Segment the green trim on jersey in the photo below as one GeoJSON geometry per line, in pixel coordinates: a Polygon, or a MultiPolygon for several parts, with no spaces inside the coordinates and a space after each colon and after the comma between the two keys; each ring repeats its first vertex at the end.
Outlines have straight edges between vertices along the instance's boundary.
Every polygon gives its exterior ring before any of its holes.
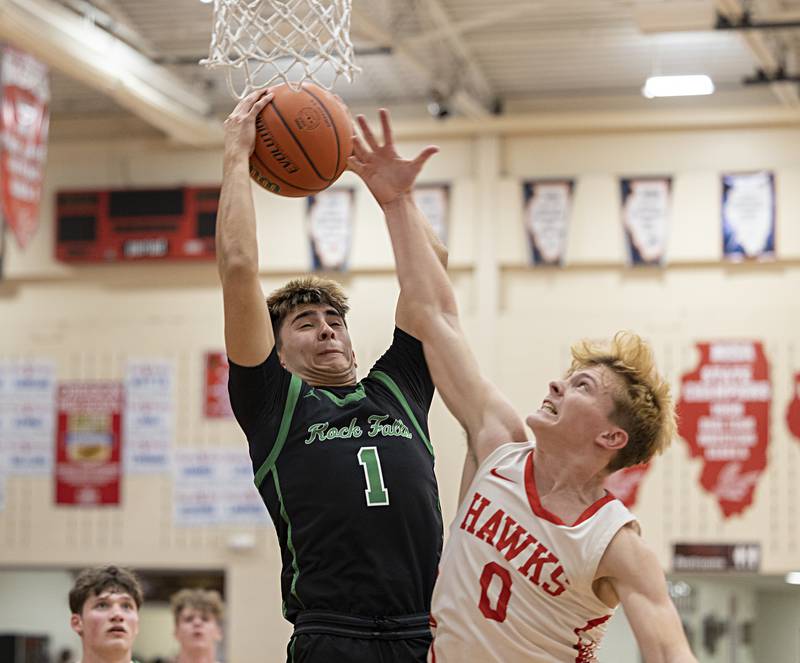
{"type": "Polygon", "coordinates": [[[394,395],[408,416],[431,455],[434,456],[434,451],[430,442],[420,426],[409,405],[405,397],[399,387],[389,375],[381,371],[372,371],[370,375],[385,385],[394,395]]]}
{"type": "Polygon", "coordinates": [[[302,607],[306,608],[296,591],[296,585],[300,573],[297,561],[297,555],[292,540],[292,529],[286,509],[281,490],[278,474],[277,467],[273,467],[272,472],[273,480],[280,506],[280,514],[287,526],[287,547],[292,555],[292,567],[294,571],[290,589],[291,593],[302,607]]]}
{"type": "Polygon", "coordinates": [[[360,382],[353,392],[342,398],[337,396],[331,392],[321,388],[314,388],[317,392],[321,392],[330,399],[333,403],[339,407],[343,407],[351,403],[358,402],[362,400],[366,397],[366,393],[364,387],[360,382]]]}
{"type": "Polygon", "coordinates": [[[289,429],[299,395],[302,385],[302,381],[296,375],[292,375],[287,394],[286,402],[278,434],[274,444],[268,456],[256,473],[254,479],[256,487],[260,487],[269,471],[273,468],[288,436],[289,429]]]}

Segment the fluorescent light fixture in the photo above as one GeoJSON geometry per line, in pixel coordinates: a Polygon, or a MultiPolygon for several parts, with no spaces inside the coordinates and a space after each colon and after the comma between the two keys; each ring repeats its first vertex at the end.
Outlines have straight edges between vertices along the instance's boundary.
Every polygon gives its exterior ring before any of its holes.
{"type": "Polygon", "coordinates": [[[678,96],[708,95],[714,93],[714,84],[708,75],[682,75],[680,76],[655,76],[648,78],[642,90],[642,94],[648,98],[678,96]]]}
{"type": "Polygon", "coordinates": [[[785,580],[786,583],[796,585],[800,585],[800,571],[795,571],[793,572],[786,573],[785,580]]]}

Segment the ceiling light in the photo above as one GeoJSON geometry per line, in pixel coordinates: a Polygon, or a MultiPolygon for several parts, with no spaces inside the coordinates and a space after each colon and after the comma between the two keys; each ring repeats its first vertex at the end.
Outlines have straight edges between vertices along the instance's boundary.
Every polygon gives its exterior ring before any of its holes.
{"type": "Polygon", "coordinates": [[[795,571],[793,572],[786,573],[785,580],[786,583],[796,585],[800,585],[800,571],[795,571]]]}
{"type": "Polygon", "coordinates": [[[714,93],[714,84],[708,75],[684,75],[682,76],[655,76],[648,78],[642,90],[642,94],[648,98],[660,97],[681,96],[708,95],[714,93]]]}

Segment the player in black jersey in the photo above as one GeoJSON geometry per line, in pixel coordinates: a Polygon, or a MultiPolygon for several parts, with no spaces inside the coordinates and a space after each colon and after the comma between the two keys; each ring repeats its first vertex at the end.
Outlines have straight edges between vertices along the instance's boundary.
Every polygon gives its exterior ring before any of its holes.
{"type": "MultiPolygon", "coordinates": [[[[336,283],[313,276],[296,280],[271,295],[266,308],[259,280],[255,219],[247,162],[254,145],[254,118],[272,97],[256,93],[243,99],[226,121],[223,178],[217,226],[217,260],[223,288],[226,346],[230,363],[229,389],[234,413],[248,439],[257,484],[276,528],[282,552],[281,583],[285,617],[296,626],[288,647],[289,662],[353,663],[424,661],[430,641],[428,613],[441,548],[442,528],[432,449],[427,432],[427,414],[434,391],[420,342],[403,331],[408,314],[402,293],[398,301],[393,343],[363,380],[357,380],[356,363],[345,319],[348,308],[346,298],[336,283]]],[[[386,141],[380,146],[362,119],[362,133],[382,168],[365,181],[386,213],[408,195],[419,172],[436,148],[425,148],[415,160],[402,160],[395,151],[387,116],[382,116],[386,141]]],[[[447,253],[428,228],[431,243],[444,263],[447,253]]],[[[366,148],[357,141],[356,154],[366,148]]]]}

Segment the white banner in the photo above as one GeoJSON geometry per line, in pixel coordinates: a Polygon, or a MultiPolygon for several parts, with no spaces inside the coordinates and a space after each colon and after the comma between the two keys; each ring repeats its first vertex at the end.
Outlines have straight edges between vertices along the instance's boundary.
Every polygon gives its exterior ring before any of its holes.
{"type": "Polygon", "coordinates": [[[132,360],[127,363],[125,386],[125,415],[123,419],[123,468],[126,473],[161,473],[169,469],[174,436],[174,364],[167,360],[132,360]]]}
{"type": "Polygon", "coordinates": [[[270,520],[267,510],[254,484],[252,465],[246,449],[214,448],[210,449],[178,449],[175,454],[173,503],[175,524],[181,526],[195,526],[236,524],[245,525],[266,525],[270,520]]]}
{"type": "Polygon", "coordinates": [[[671,207],[671,178],[624,178],[620,180],[622,200],[622,217],[628,258],[631,265],[661,265],[664,261],[668,235],[671,207]]]}
{"type": "Polygon", "coordinates": [[[45,475],[51,473],[53,468],[56,412],[55,367],[51,361],[35,360],[13,360],[0,362],[0,432],[0,449],[4,455],[8,474],[45,475]]]}
{"type": "Polygon", "coordinates": [[[572,203],[574,184],[572,180],[543,180],[523,182],[524,210],[524,223],[530,246],[532,264],[558,266],[563,265],[566,249],[567,235],[572,203]]]}
{"type": "Polygon", "coordinates": [[[752,173],[728,174],[722,175],[722,229],[724,258],[730,261],[740,261],[746,259],[773,259],[775,254],[775,204],[774,175],[770,172],[763,171],[752,173]]]}
{"type": "Polygon", "coordinates": [[[353,222],[352,216],[354,193],[354,189],[329,189],[308,198],[307,217],[313,270],[334,271],[346,271],[351,247],[353,222]]]}
{"type": "Polygon", "coordinates": [[[447,242],[449,222],[449,212],[450,190],[447,184],[439,185],[421,185],[414,188],[413,193],[415,202],[431,225],[435,233],[442,243],[446,246],[447,242]]]}

